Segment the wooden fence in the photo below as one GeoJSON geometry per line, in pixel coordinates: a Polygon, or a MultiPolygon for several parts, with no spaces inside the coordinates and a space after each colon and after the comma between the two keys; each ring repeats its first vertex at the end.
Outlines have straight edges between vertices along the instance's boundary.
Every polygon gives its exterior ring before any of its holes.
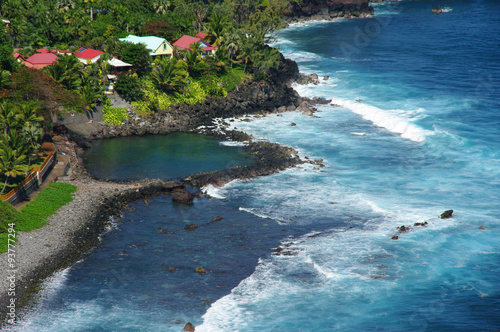
{"type": "Polygon", "coordinates": [[[28,171],[28,175],[17,187],[13,189],[5,195],[0,196],[0,199],[9,203],[15,205],[23,200],[31,193],[38,188],[48,175],[53,167],[57,162],[57,153],[52,143],[49,144],[45,143],[41,146],[45,149],[50,151],[47,157],[41,166],[33,167],[28,171]]]}

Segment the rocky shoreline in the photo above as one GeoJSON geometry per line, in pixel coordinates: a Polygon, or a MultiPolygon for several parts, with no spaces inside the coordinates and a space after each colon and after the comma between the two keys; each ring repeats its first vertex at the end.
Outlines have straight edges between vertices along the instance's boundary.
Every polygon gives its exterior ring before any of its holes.
{"type": "MultiPolygon", "coordinates": [[[[56,126],[56,131],[68,137],[72,141],[70,154],[74,157],[70,176],[59,180],[79,187],[72,202],[64,206],[48,219],[48,225],[27,233],[19,233],[15,249],[16,265],[15,280],[11,279],[12,273],[5,269],[0,270],[0,310],[1,322],[6,323],[7,307],[12,298],[16,298],[16,314],[21,308],[30,304],[37,293],[42,282],[56,271],[74,264],[87,251],[96,245],[111,216],[119,214],[129,202],[163,194],[171,194],[174,201],[181,203],[190,203],[195,195],[187,191],[182,183],[156,179],[148,179],[131,183],[120,183],[98,180],[90,176],[83,165],[82,158],[84,148],[89,147],[91,140],[114,137],[153,134],[167,134],[173,132],[201,132],[200,128],[211,126],[213,129],[204,130],[204,134],[232,140],[248,142],[246,149],[257,158],[251,166],[240,166],[218,171],[194,174],[182,180],[185,184],[199,188],[209,184],[221,186],[235,179],[248,179],[271,174],[304,163],[293,149],[272,143],[262,142],[251,142],[251,136],[237,131],[229,131],[213,126],[213,119],[260,112],[262,114],[294,110],[299,110],[311,116],[315,108],[306,100],[301,98],[291,87],[291,83],[298,80],[313,82],[317,78],[301,76],[294,61],[283,59],[279,68],[272,69],[266,82],[252,82],[233,92],[223,99],[210,99],[199,105],[176,105],[172,109],[150,116],[146,119],[133,118],[121,126],[98,125],[89,127],[91,131],[83,132],[69,130],[64,126],[56,126]],[[15,297],[8,296],[10,285],[15,284],[15,297]]],[[[8,258],[6,252],[0,256],[0,266],[8,266],[8,258]]]]}
{"type": "Polygon", "coordinates": [[[382,0],[371,1],[363,0],[311,0],[313,1],[301,2],[290,2],[285,10],[285,15],[287,24],[297,23],[301,23],[312,20],[316,21],[331,20],[337,18],[369,17],[373,15],[374,11],[373,7],[368,4],[371,2],[381,2],[382,0]]]}

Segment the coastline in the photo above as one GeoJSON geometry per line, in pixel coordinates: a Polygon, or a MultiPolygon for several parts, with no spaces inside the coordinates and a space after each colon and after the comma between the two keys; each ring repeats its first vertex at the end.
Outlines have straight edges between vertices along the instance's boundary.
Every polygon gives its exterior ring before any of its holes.
{"type": "MultiPolygon", "coordinates": [[[[173,128],[164,127],[159,131],[155,126],[165,114],[159,114],[148,117],[146,126],[144,119],[132,119],[124,126],[86,126],[91,130],[86,132],[68,131],[68,138],[75,144],[71,144],[71,153],[78,161],[72,165],[71,177],[65,177],[59,181],[75,185],[78,189],[74,194],[73,201],[60,208],[57,213],[49,217],[47,225],[27,233],[19,231],[15,251],[15,273],[7,269],[0,269],[0,309],[1,326],[7,324],[8,307],[14,297],[16,314],[24,307],[29,306],[37,293],[42,282],[56,271],[70,266],[80,259],[83,254],[97,245],[99,236],[104,230],[111,216],[119,214],[130,202],[154,196],[171,193],[177,189],[186,190],[184,184],[199,188],[209,184],[221,186],[235,179],[248,179],[276,173],[282,170],[304,163],[293,149],[273,143],[261,142],[251,142],[251,136],[239,131],[227,131],[222,128],[202,130],[205,125],[213,125],[213,119],[248,114],[290,111],[303,111],[312,116],[314,108],[290,87],[291,83],[301,77],[294,61],[284,59],[279,69],[274,69],[268,82],[253,82],[234,94],[223,103],[214,98],[201,105],[179,105],[172,110],[176,114],[185,113],[173,128]],[[251,166],[239,166],[217,171],[195,174],[182,179],[182,183],[158,179],[148,179],[127,183],[121,183],[95,179],[86,171],[82,161],[83,149],[90,146],[90,142],[95,139],[152,134],[166,134],[179,131],[196,132],[224,139],[247,142],[246,151],[258,158],[251,166]],[[15,276],[15,295],[10,297],[9,278],[15,276]],[[235,106],[227,113],[228,104],[235,106]],[[126,128],[127,132],[120,132],[119,128],[126,128]]],[[[0,266],[8,266],[8,254],[4,253],[0,255],[0,266]]]]}

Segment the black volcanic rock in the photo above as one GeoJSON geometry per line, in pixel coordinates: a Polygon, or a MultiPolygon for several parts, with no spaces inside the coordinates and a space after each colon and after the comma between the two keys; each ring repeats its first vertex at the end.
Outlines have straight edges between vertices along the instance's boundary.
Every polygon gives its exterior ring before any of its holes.
{"type": "Polygon", "coordinates": [[[304,0],[299,2],[290,2],[285,9],[285,16],[287,20],[292,22],[297,21],[304,21],[310,19],[321,19],[328,20],[337,17],[362,17],[374,14],[373,7],[369,6],[369,1],[363,0],[304,0]]]}

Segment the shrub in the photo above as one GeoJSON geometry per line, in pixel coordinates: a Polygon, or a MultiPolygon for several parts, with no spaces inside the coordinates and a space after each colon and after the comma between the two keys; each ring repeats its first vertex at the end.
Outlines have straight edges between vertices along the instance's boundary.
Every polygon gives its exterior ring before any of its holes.
{"type": "Polygon", "coordinates": [[[115,90],[121,97],[130,102],[143,100],[144,96],[144,92],[142,90],[142,81],[137,75],[133,74],[121,74],[118,78],[116,83],[114,87],[115,90]]]}
{"type": "Polygon", "coordinates": [[[126,110],[126,108],[114,107],[105,104],[102,110],[103,112],[103,119],[105,123],[113,125],[121,125],[125,119],[127,119],[129,116],[126,110]]]}

